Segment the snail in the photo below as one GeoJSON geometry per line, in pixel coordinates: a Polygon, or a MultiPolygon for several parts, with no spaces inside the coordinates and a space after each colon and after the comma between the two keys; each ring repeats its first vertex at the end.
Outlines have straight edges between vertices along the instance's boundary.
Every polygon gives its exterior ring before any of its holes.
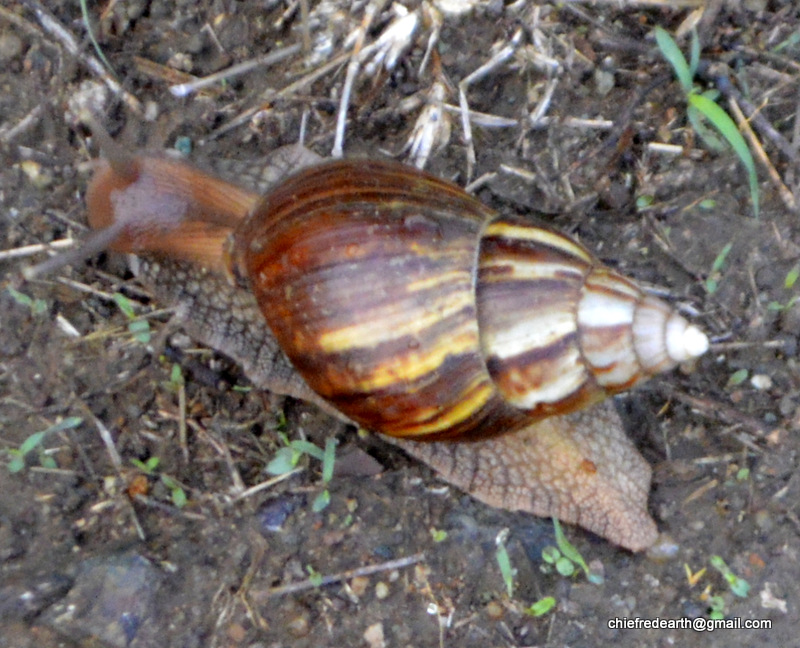
{"type": "Polygon", "coordinates": [[[634,552],[653,544],[658,533],[646,507],[651,470],[626,437],[612,404],[602,400],[707,351],[707,337],[669,306],[601,262],[577,241],[518,216],[500,215],[452,183],[396,162],[362,159],[314,163],[287,178],[262,197],[177,161],[153,156],[133,157],[118,151],[99,161],[86,195],[90,224],[103,232],[97,245],[135,254],[134,269],[164,299],[177,304],[191,334],[239,361],[257,385],[316,403],[341,418],[389,436],[451,482],[492,505],[560,518],[580,525],[634,552]]]}

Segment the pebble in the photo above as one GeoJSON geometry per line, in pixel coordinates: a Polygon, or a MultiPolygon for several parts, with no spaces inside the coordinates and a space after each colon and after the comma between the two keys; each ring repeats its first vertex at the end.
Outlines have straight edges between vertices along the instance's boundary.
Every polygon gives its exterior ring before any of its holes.
{"type": "Polygon", "coordinates": [[[5,65],[21,54],[23,47],[23,43],[20,37],[15,34],[7,32],[0,34],[0,65],[5,65]]]}

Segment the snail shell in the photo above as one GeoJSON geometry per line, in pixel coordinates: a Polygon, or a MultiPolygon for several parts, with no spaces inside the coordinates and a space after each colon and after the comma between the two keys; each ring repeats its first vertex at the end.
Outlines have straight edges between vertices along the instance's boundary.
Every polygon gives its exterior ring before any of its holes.
{"type": "MultiPolygon", "coordinates": [[[[517,218],[499,215],[452,184],[403,165],[367,160],[333,162],[314,166],[291,177],[263,198],[178,162],[118,152],[99,162],[87,192],[90,224],[100,229],[82,251],[59,262],[70,263],[104,247],[143,255],[133,260],[135,271],[165,303],[173,303],[190,334],[237,360],[258,386],[309,401],[371,429],[400,437],[394,442],[435,469],[446,480],[488,504],[574,522],[632,550],[639,551],[654,543],[658,531],[646,508],[651,469],[626,436],[612,404],[579,409],[706,351],[708,339],[669,307],[604,265],[573,239],[517,218]],[[450,438],[476,440],[471,443],[438,443],[450,438]],[[491,436],[520,428],[515,434],[491,436]]],[[[37,271],[54,269],[47,261],[37,271]]]]}
{"type": "Polygon", "coordinates": [[[236,274],[247,278],[273,333],[299,373],[315,392],[359,425],[393,436],[427,440],[484,436],[516,429],[550,415],[569,413],[589,405],[706,351],[707,337],[665,303],[644,293],[637,285],[599,262],[586,248],[562,234],[526,223],[521,218],[500,216],[455,185],[397,163],[369,160],[330,162],[302,171],[265,196],[235,232],[231,259],[236,274]]]}

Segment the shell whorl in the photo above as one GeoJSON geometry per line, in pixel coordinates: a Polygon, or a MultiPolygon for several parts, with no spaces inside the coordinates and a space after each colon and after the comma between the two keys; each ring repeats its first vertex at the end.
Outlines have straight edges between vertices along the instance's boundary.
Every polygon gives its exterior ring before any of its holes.
{"type": "Polygon", "coordinates": [[[704,350],[705,337],[662,302],[643,293],[635,284],[602,265],[585,248],[563,235],[497,214],[452,184],[397,163],[364,160],[331,162],[303,171],[266,196],[237,231],[233,261],[249,280],[266,320],[290,360],[312,389],[358,424],[393,436],[432,439],[479,436],[513,430],[546,416],[574,411],[619,391],[704,350]]]}
{"type": "Polygon", "coordinates": [[[586,248],[562,234],[527,224],[518,219],[501,217],[489,224],[482,240],[478,277],[478,313],[486,362],[496,383],[509,402],[534,417],[571,412],[623,390],[705,352],[709,344],[704,334],[662,301],[643,292],[635,283],[601,264],[586,248]]]}

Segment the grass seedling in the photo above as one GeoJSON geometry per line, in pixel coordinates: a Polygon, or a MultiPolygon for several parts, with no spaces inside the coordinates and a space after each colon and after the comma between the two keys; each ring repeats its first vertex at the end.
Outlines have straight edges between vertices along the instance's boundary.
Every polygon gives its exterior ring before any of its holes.
{"type": "Polygon", "coordinates": [[[730,589],[735,596],[742,598],[746,598],[749,592],[750,586],[746,580],[736,576],[721,557],[717,555],[712,555],[710,559],[711,565],[721,574],[728,584],[730,589]]]}
{"type": "MultiPolygon", "coordinates": [[[[173,478],[165,474],[160,474],[158,477],[165,487],[169,490],[172,503],[178,508],[182,508],[187,503],[188,499],[186,494],[181,485],[173,478]]],[[[156,471],[160,463],[160,458],[156,456],[151,456],[144,462],[138,459],[130,459],[131,463],[149,477],[157,477],[156,471]]]]}
{"type": "Polygon", "coordinates": [[[93,29],[91,25],[90,20],[87,1],[85,0],[80,0],[80,4],[83,22],[87,32],[87,34],[98,57],[102,62],[112,76],[116,79],[116,73],[107,59],[95,37],[93,29]]]}
{"type": "Polygon", "coordinates": [[[128,320],[128,329],[132,336],[139,342],[143,344],[149,343],[151,338],[150,326],[148,321],[136,315],[131,301],[125,296],[120,293],[114,293],[113,296],[114,301],[128,320]]]}
{"type": "Polygon", "coordinates": [[[709,618],[715,620],[720,620],[725,618],[725,602],[724,597],[717,595],[713,595],[708,598],[709,610],[709,618]]]}
{"type": "Polygon", "coordinates": [[[513,597],[514,585],[514,579],[515,571],[511,564],[510,558],[505,545],[509,530],[504,528],[496,537],[496,558],[506,589],[509,599],[513,597]]]}
{"type": "MultiPolygon", "coordinates": [[[[767,305],[768,310],[777,311],[783,311],[792,308],[797,301],[800,300],[800,295],[793,295],[785,302],[772,301],[767,305]]],[[[784,288],[790,291],[792,290],[800,277],[800,264],[791,269],[787,274],[784,281],[784,288]]]]}
{"type": "Polygon", "coordinates": [[[312,511],[317,512],[324,510],[330,502],[330,494],[327,487],[334,474],[336,440],[328,437],[324,450],[310,442],[302,440],[289,441],[284,434],[279,434],[287,446],[280,449],[266,467],[267,472],[276,476],[286,474],[295,468],[303,454],[318,460],[322,463],[322,480],[325,487],[321,493],[317,496],[312,504],[312,511]]]}
{"type": "Polygon", "coordinates": [[[26,467],[26,456],[34,451],[38,453],[38,459],[41,467],[53,469],[58,467],[52,457],[48,455],[43,445],[45,438],[52,433],[74,428],[80,425],[84,420],[79,417],[69,417],[41,431],[35,433],[26,438],[19,448],[13,448],[5,450],[11,457],[6,466],[10,473],[18,473],[26,467]]]}
{"type": "Polygon", "coordinates": [[[309,581],[313,586],[318,588],[322,585],[323,581],[323,575],[316,571],[311,564],[306,565],[306,570],[309,575],[309,581]]]}
{"type": "Polygon", "coordinates": [[[655,38],[661,53],[673,68],[686,97],[687,103],[687,116],[694,130],[709,147],[718,151],[724,147],[723,143],[706,124],[710,124],[727,142],[737,155],[747,171],[749,180],[751,198],[755,218],[759,217],[759,196],[757,175],[752,155],[741,133],[733,120],[716,101],[719,93],[715,90],[702,91],[693,83],[700,57],[700,47],[696,32],[692,31],[692,40],[689,62],[673,39],[662,27],[655,27],[655,38]]]}
{"type": "Polygon", "coordinates": [[[601,584],[603,580],[602,576],[591,571],[580,553],[569,541],[564,534],[559,522],[557,518],[553,518],[554,529],[557,546],[563,556],[569,559],[583,570],[586,575],[588,581],[594,584],[601,584]]]}
{"type": "Polygon", "coordinates": [[[7,290],[11,296],[19,305],[27,307],[30,309],[32,315],[36,316],[45,313],[47,310],[47,304],[44,300],[32,298],[26,294],[16,290],[9,286],[7,290]]]}
{"type": "Polygon", "coordinates": [[[448,533],[446,530],[442,530],[434,528],[431,528],[430,531],[432,538],[435,543],[440,543],[447,539],[448,533]]]}
{"type": "Polygon", "coordinates": [[[580,553],[568,540],[564,534],[558,519],[552,518],[557,547],[547,546],[542,551],[542,558],[545,563],[543,569],[554,568],[561,576],[570,577],[575,573],[575,566],[580,567],[584,572],[589,582],[595,584],[600,584],[604,581],[602,576],[592,572],[580,553]]]}
{"type": "Polygon", "coordinates": [[[727,243],[718,254],[713,262],[711,270],[705,282],[705,286],[709,294],[714,294],[718,288],[719,281],[721,278],[721,271],[732,248],[732,243],[727,243]]]}

